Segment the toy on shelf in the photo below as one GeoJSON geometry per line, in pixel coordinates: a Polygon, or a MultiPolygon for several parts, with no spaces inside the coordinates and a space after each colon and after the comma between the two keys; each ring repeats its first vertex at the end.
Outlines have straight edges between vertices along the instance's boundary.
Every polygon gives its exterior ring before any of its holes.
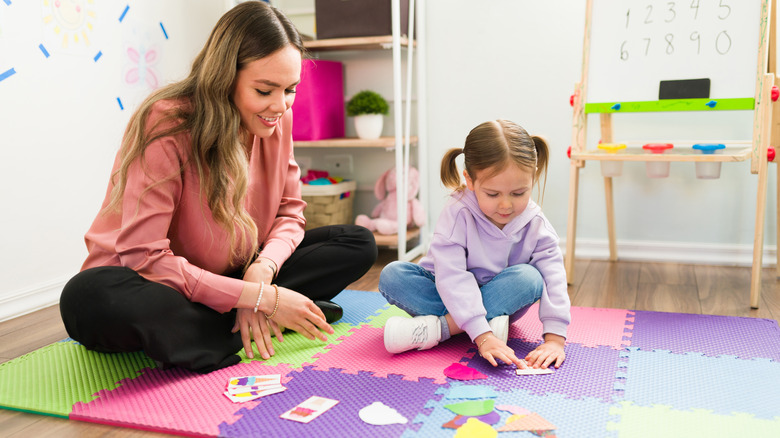
{"type": "MultiPolygon", "coordinates": [[[[375,196],[380,202],[373,210],[370,217],[364,214],[358,215],[355,220],[355,224],[365,227],[380,234],[388,235],[397,233],[398,227],[398,221],[396,177],[396,168],[391,168],[383,173],[377,181],[374,188],[375,196]]],[[[408,206],[407,215],[407,228],[423,226],[425,222],[425,213],[421,202],[416,198],[419,188],[419,172],[415,167],[409,167],[407,202],[408,206]]]]}

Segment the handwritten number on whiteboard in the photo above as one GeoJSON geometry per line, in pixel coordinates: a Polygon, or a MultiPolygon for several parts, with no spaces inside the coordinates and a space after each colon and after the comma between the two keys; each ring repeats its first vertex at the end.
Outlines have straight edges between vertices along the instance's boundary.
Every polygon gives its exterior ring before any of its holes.
{"type": "Polygon", "coordinates": [[[700,0],[692,0],[691,3],[690,8],[693,9],[694,9],[694,19],[697,19],[698,15],[699,7],[700,0]]]}
{"type": "Polygon", "coordinates": [[[721,12],[718,16],[719,19],[724,20],[729,17],[729,16],[731,12],[731,7],[727,5],[724,5],[723,2],[725,0],[720,0],[719,7],[721,10],[721,12]]]}
{"type": "Polygon", "coordinates": [[[628,9],[626,13],[626,28],[630,27],[629,26],[630,13],[630,9],[628,9]]]}
{"type": "Polygon", "coordinates": [[[647,11],[647,15],[644,22],[646,24],[650,24],[652,23],[651,14],[652,16],[653,6],[651,5],[649,5],[646,7],[647,11]]]}
{"type": "Polygon", "coordinates": [[[665,39],[667,43],[666,52],[669,56],[670,55],[674,53],[674,48],[672,44],[673,41],[674,35],[670,33],[665,35],[665,39]]]}
{"type": "Polygon", "coordinates": [[[699,32],[695,31],[693,32],[692,32],[690,36],[690,40],[696,42],[697,46],[697,55],[701,54],[700,53],[701,43],[701,38],[699,32]]]}
{"type": "Polygon", "coordinates": [[[620,59],[624,61],[628,60],[629,57],[628,54],[627,50],[625,48],[627,41],[625,41],[621,44],[620,49],[620,59]]]}
{"type": "Polygon", "coordinates": [[[668,2],[667,4],[668,8],[667,13],[668,11],[667,17],[664,21],[667,23],[672,22],[676,17],[676,11],[674,10],[675,4],[674,2],[668,2]]]}
{"type": "Polygon", "coordinates": [[[726,29],[718,34],[716,41],[716,49],[720,55],[724,55],[729,52],[732,43],[731,39],[732,38],[728,35],[726,29]]]}
{"type": "Polygon", "coordinates": [[[649,53],[649,49],[651,41],[651,39],[649,38],[644,38],[644,39],[646,43],[645,55],[646,57],[649,53]]]}

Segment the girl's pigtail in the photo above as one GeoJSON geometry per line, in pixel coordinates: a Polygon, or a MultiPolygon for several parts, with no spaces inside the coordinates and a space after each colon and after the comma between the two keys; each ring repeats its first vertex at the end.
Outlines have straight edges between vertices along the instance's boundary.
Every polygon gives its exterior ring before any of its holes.
{"type": "Polygon", "coordinates": [[[456,158],[463,152],[463,148],[450,148],[444,155],[442,159],[440,175],[443,185],[447,188],[454,191],[460,190],[462,187],[461,178],[457,168],[456,158]]]}
{"type": "Polygon", "coordinates": [[[537,184],[537,188],[539,195],[539,204],[541,205],[543,202],[544,191],[546,186],[547,172],[549,157],[549,149],[547,141],[543,137],[534,135],[532,138],[536,150],[537,162],[535,172],[535,180],[537,184]],[[544,180],[541,179],[542,175],[544,176],[544,180]]]}

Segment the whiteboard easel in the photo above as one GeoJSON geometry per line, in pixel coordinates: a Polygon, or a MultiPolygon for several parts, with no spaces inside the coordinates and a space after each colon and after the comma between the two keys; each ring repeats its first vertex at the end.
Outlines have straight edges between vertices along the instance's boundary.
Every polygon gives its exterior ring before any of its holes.
{"type": "MultiPolygon", "coordinates": [[[[772,13],[776,0],[667,1],[653,0],[587,0],[581,81],[575,87],[570,176],[569,211],[565,260],[568,282],[573,281],[579,180],[579,172],[587,161],[658,161],[729,162],[751,160],[751,173],[758,175],[758,183],[750,298],[750,307],[759,308],[767,186],[767,151],[772,130],[772,112],[771,91],[775,83],[774,56],[769,60],[770,30],[774,28],[775,17],[772,13]],[[638,148],[627,148],[624,153],[609,154],[597,149],[588,150],[586,146],[587,114],[599,114],[602,143],[613,143],[613,114],[631,112],[674,111],[716,111],[721,110],[753,110],[752,137],[745,147],[728,148],[722,155],[711,155],[676,151],[669,154],[648,155],[638,148]],[[684,96],[677,99],[662,98],[658,90],[661,82],[679,87],[684,96]],[[683,89],[686,82],[698,78],[710,79],[706,97],[698,90],[683,89]]],[[[617,260],[612,177],[604,177],[610,261],[617,260]]]]}

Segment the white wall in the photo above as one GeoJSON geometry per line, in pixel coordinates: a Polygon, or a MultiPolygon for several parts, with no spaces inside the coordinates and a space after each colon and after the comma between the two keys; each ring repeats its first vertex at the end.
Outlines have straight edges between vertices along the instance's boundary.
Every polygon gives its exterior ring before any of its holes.
{"type": "Polygon", "coordinates": [[[0,82],[0,203],[3,212],[0,235],[0,320],[56,302],[64,282],[77,272],[86,254],[83,236],[97,212],[104,196],[111,166],[126,123],[133,109],[150,90],[151,71],[160,85],[185,76],[192,60],[226,6],[224,1],[138,0],[131,2],[82,1],[83,10],[75,15],[74,26],[68,27],[67,16],[53,12],[54,1],[25,1],[0,2],[0,74],[14,68],[15,73],[0,82]],[[128,70],[140,66],[127,56],[129,47],[157,58],[149,63],[141,62],[139,80],[127,79],[128,70]],[[120,23],[119,19],[127,5],[131,5],[120,23]],[[43,45],[50,55],[46,57],[38,45],[43,45]],[[168,35],[167,40],[160,26],[161,21],[168,35]],[[68,46],[63,48],[63,39],[67,34],[68,46]],[[121,99],[125,110],[120,109],[117,98],[121,99]],[[98,51],[103,54],[95,61],[98,51]]]}
{"type": "MultiPolygon", "coordinates": [[[[86,1],[87,10],[94,12],[88,46],[82,40],[64,49],[43,1],[29,2],[0,2],[0,74],[12,68],[17,72],[0,82],[0,203],[2,210],[0,237],[0,320],[55,303],[63,284],[77,271],[86,254],[83,237],[102,201],[114,156],[131,110],[150,89],[138,82],[128,84],[127,71],[135,65],[127,57],[127,47],[159,54],[155,63],[147,66],[163,84],[182,77],[225,6],[225,0],[138,0],[131,2],[86,1]],[[37,45],[43,44],[51,54],[46,59],[37,45]],[[121,23],[119,18],[128,3],[131,7],[121,23]],[[170,39],[163,37],[159,22],[164,25],[170,39]],[[120,110],[116,98],[121,97],[125,110],[120,110]]],[[[580,75],[584,3],[580,0],[427,0],[428,146],[430,201],[427,212],[434,222],[447,196],[438,179],[438,165],[445,149],[462,145],[468,130],[485,120],[509,118],[550,140],[552,155],[543,210],[565,240],[568,196],[569,162],[564,153],[571,142],[571,108],[567,102],[580,75]]],[[[724,253],[723,263],[751,263],[756,180],[747,163],[724,165],[720,180],[704,181],[694,178],[693,164],[673,163],[671,176],[663,180],[647,180],[641,163],[627,163],[623,176],[614,180],[618,242],[630,244],[620,255],[665,260],[676,255],[688,261],[708,261],[724,253]]],[[[603,183],[597,163],[589,163],[582,172],[577,255],[606,256],[606,240],[603,183]]],[[[372,207],[371,183],[387,163],[382,152],[354,152],[357,160],[369,161],[356,167],[354,176],[362,186],[358,213],[372,207]]],[[[364,75],[388,84],[392,72],[358,64],[348,71],[347,95],[362,85],[364,75]]],[[[742,137],[740,116],[726,115],[702,128],[707,134],[742,137]]],[[[770,166],[766,246],[775,249],[775,168],[770,166]]],[[[676,135],[690,124],[664,114],[655,122],[676,135]]],[[[616,126],[616,139],[634,135],[640,124],[629,118],[627,126],[616,126]]],[[[278,0],[306,14],[313,0],[278,0]]],[[[597,125],[590,125],[591,142],[598,138],[597,125]]]]}

